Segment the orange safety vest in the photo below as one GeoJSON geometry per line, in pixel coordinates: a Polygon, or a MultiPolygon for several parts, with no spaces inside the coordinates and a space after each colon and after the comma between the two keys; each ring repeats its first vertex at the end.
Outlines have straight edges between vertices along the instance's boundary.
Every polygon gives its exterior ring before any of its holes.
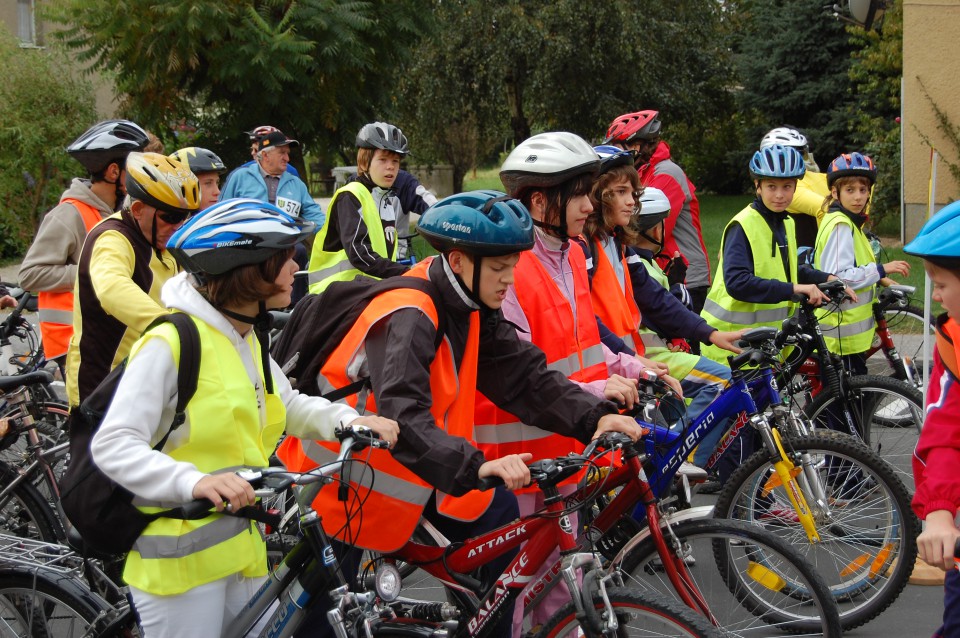
{"type": "Polygon", "coordinates": [[[960,326],[945,313],[936,319],[936,346],[942,362],[955,378],[960,379],[960,343],[960,326]]]}
{"type": "MultiPolygon", "coordinates": [[[[44,352],[47,359],[52,359],[66,354],[73,331],[74,292],[71,290],[58,292],[41,291],[38,295],[38,315],[44,352]]],[[[68,203],[74,206],[80,215],[85,227],[86,233],[90,232],[95,225],[101,221],[101,214],[95,207],[74,198],[64,198],[60,203],[68,203]]]]}
{"type": "MultiPolygon", "coordinates": [[[[352,510],[349,522],[345,513],[351,506],[338,500],[336,489],[322,489],[312,505],[323,517],[325,530],[339,530],[338,539],[363,548],[381,552],[391,552],[400,548],[411,536],[434,488],[397,461],[385,450],[374,450],[363,456],[371,468],[358,465],[350,472],[351,498],[363,503],[362,526],[359,512],[352,510]]],[[[475,311],[471,316],[466,346],[458,373],[449,340],[444,340],[430,366],[431,412],[437,425],[452,436],[473,440],[473,422],[479,342],[479,314],[475,311]]],[[[358,370],[358,357],[364,357],[363,345],[370,328],[385,317],[403,308],[417,308],[427,315],[436,327],[440,321],[430,295],[415,289],[397,289],[382,293],[373,299],[321,369],[319,384],[322,391],[344,387],[356,381],[348,372],[358,370]]],[[[278,450],[278,457],[291,471],[304,472],[336,459],[339,444],[319,441],[304,441],[288,436],[278,450]]],[[[458,498],[437,491],[437,509],[440,514],[461,521],[474,521],[488,509],[493,497],[493,491],[482,492],[474,490],[458,498]]],[[[357,393],[344,400],[362,412],[376,410],[374,395],[364,391],[363,401],[357,393]]],[[[403,275],[426,278],[430,259],[419,264],[403,275]]],[[[409,344],[395,344],[404,348],[409,344]]]]}
{"type": "Polygon", "coordinates": [[[624,287],[620,286],[620,281],[607,255],[599,241],[595,240],[596,254],[594,261],[594,274],[591,284],[591,296],[595,313],[611,331],[619,337],[640,356],[645,353],[645,347],[638,329],[642,317],[634,297],[628,266],[625,257],[621,259],[624,270],[624,287]]]}
{"type": "MultiPolygon", "coordinates": [[[[577,313],[575,317],[570,303],[538,259],[529,251],[522,253],[515,270],[514,290],[529,324],[532,343],[544,351],[549,369],[559,371],[573,381],[587,382],[605,379],[609,377],[589,290],[589,284],[584,257],[579,248],[568,252],[573,272],[577,313]]],[[[488,459],[496,459],[510,454],[531,453],[534,461],[583,451],[583,445],[575,439],[521,423],[519,418],[500,408],[479,392],[477,398],[475,433],[480,448],[488,459]]],[[[564,483],[575,483],[579,478],[579,474],[567,479],[564,483]]],[[[521,492],[534,492],[536,488],[523,488],[521,492]]]]}

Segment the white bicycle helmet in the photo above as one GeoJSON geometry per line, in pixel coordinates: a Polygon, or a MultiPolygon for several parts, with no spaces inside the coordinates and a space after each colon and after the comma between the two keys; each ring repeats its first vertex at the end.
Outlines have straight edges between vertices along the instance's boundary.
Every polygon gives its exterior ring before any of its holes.
{"type": "Polygon", "coordinates": [[[96,124],[86,131],[66,148],[66,152],[82,164],[93,175],[103,171],[110,163],[121,162],[131,151],[141,151],[148,143],[147,133],[138,125],[128,120],[107,120],[96,124]]]}
{"type": "Polygon", "coordinates": [[[573,177],[583,174],[596,175],[600,166],[600,159],[592,147],[578,135],[567,132],[549,132],[532,136],[515,147],[503,163],[499,176],[508,194],[512,197],[518,198],[526,191],[533,188],[548,188],[559,185],[573,177]]]}
{"type": "Polygon", "coordinates": [[[808,145],[808,141],[806,137],[796,129],[789,127],[778,127],[769,131],[763,138],[760,144],[760,149],[777,144],[796,148],[802,152],[806,151],[808,145]]]}

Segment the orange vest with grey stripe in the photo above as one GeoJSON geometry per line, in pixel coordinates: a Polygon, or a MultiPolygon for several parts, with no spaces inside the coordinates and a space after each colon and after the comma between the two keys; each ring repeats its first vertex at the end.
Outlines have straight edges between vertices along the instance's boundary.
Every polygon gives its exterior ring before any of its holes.
{"type": "MultiPolygon", "coordinates": [[[[47,359],[52,359],[63,355],[67,353],[69,342],[73,332],[73,322],[74,292],[70,291],[50,292],[45,291],[38,294],[38,313],[44,352],[47,359]]],[[[65,198],[59,203],[67,203],[73,205],[77,210],[83,222],[87,235],[101,219],[101,214],[97,209],[82,201],[71,198],[65,198]]]]}
{"type": "Polygon", "coordinates": [[[593,278],[591,282],[591,296],[595,313],[611,331],[623,340],[625,344],[641,356],[645,349],[638,327],[641,319],[641,314],[634,297],[628,266],[625,258],[620,259],[625,272],[623,288],[604,249],[598,240],[594,240],[595,250],[593,278]]]}
{"type": "MultiPolygon", "coordinates": [[[[343,502],[337,501],[337,490],[321,489],[312,506],[323,515],[326,530],[341,530],[336,538],[363,548],[381,552],[396,551],[410,538],[434,488],[397,461],[386,450],[373,450],[367,460],[375,472],[354,471],[351,477],[351,496],[364,504],[362,518],[354,514],[348,522],[343,502]]],[[[479,340],[479,315],[475,311],[471,316],[466,345],[458,372],[450,342],[444,338],[430,366],[431,412],[437,425],[451,435],[472,441],[479,340]]],[[[365,357],[363,345],[369,330],[380,320],[401,309],[414,308],[424,313],[436,327],[439,323],[436,309],[429,295],[419,290],[403,288],[385,292],[373,299],[321,369],[318,384],[322,393],[344,387],[358,380],[350,374],[359,369],[360,359],[365,357]]],[[[278,451],[278,457],[293,471],[306,471],[336,459],[338,445],[320,441],[302,441],[288,436],[278,451]]],[[[474,521],[488,509],[493,496],[493,491],[482,492],[474,490],[458,498],[437,491],[437,509],[440,514],[461,521],[474,521]]],[[[373,393],[362,391],[344,399],[361,412],[377,410],[373,393]]],[[[403,275],[426,278],[430,260],[425,260],[403,275]]]]}
{"type": "MultiPolygon", "coordinates": [[[[519,303],[529,323],[531,342],[544,351],[549,369],[559,371],[572,381],[587,382],[609,378],[590,294],[588,276],[582,251],[575,247],[568,254],[572,268],[577,312],[575,317],[570,303],[537,258],[529,251],[522,253],[515,271],[514,289],[519,303]]],[[[510,454],[531,453],[534,461],[583,451],[583,445],[577,440],[521,423],[519,418],[499,408],[483,395],[478,392],[475,429],[478,445],[488,459],[496,459],[510,454]]],[[[564,481],[573,484],[579,479],[579,474],[564,481]]],[[[534,491],[534,487],[519,491],[534,491]]]]}

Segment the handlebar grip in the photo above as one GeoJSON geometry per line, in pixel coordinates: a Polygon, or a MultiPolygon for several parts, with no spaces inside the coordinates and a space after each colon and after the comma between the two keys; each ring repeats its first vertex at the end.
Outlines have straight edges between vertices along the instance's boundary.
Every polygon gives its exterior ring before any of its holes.
{"type": "Polygon", "coordinates": [[[185,520],[196,520],[206,518],[216,506],[208,499],[203,498],[194,500],[174,509],[170,510],[169,518],[175,518],[185,520]]]}
{"type": "Polygon", "coordinates": [[[748,364],[759,365],[763,360],[763,353],[755,349],[748,349],[739,354],[728,357],[729,365],[731,369],[738,369],[748,364]]]}
{"type": "Polygon", "coordinates": [[[477,488],[475,489],[482,491],[487,491],[506,484],[504,482],[500,477],[483,477],[478,479],[477,488]]]}

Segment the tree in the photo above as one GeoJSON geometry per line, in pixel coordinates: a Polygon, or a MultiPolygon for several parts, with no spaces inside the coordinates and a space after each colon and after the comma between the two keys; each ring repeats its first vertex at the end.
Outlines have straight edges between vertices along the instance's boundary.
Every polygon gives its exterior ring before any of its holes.
{"type": "Polygon", "coordinates": [[[842,23],[824,9],[823,0],[784,0],[775,4],[764,0],[741,0],[732,8],[739,14],[735,19],[737,34],[733,43],[739,75],[743,88],[739,95],[740,111],[755,113],[758,124],[751,141],[754,148],[766,130],[775,126],[789,125],[802,129],[811,141],[811,148],[823,162],[851,149],[848,121],[852,100],[848,72],[851,66],[853,47],[842,23]]]}
{"type": "Polygon", "coordinates": [[[901,98],[902,52],[902,2],[897,0],[885,14],[880,32],[867,31],[859,27],[850,27],[853,43],[861,48],[854,53],[854,63],[850,69],[850,78],[855,86],[855,101],[852,107],[851,128],[857,145],[871,155],[878,167],[878,184],[872,196],[871,212],[876,224],[885,218],[900,214],[900,126],[899,121],[901,98]]]}
{"type": "Polygon", "coordinates": [[[345,145],[359,127],[389,106],[392,83],[415,41],[430,34],[431,17],[416,0],[253,0],[227,3],[221,0],[167,0],[163,2],[140,2],[136,0],[57,0],[51,16],[65,26],[58,36],[96,69],[112,71],[116,76],[124,112],[149,128],[164,129],[181,120],[195,123],[211,140],[235,140],[240,159],[246,159],[239,131],[261,124],[272,123],[310,147],[324,150],[345,145]]]}
{"type": "Polygon", "coordinates": [[[63,71],[71,66],[60,53],[53,49],[24,49],[19,47],[16,38],[0,27],[0,154],[0,257],[6,258],[22,256],[32,240],[43,213],[53,207],[72,176],[84,169],[64,152],[65,147],[95,121],[94,90],[89,84],[63,71]]]}

